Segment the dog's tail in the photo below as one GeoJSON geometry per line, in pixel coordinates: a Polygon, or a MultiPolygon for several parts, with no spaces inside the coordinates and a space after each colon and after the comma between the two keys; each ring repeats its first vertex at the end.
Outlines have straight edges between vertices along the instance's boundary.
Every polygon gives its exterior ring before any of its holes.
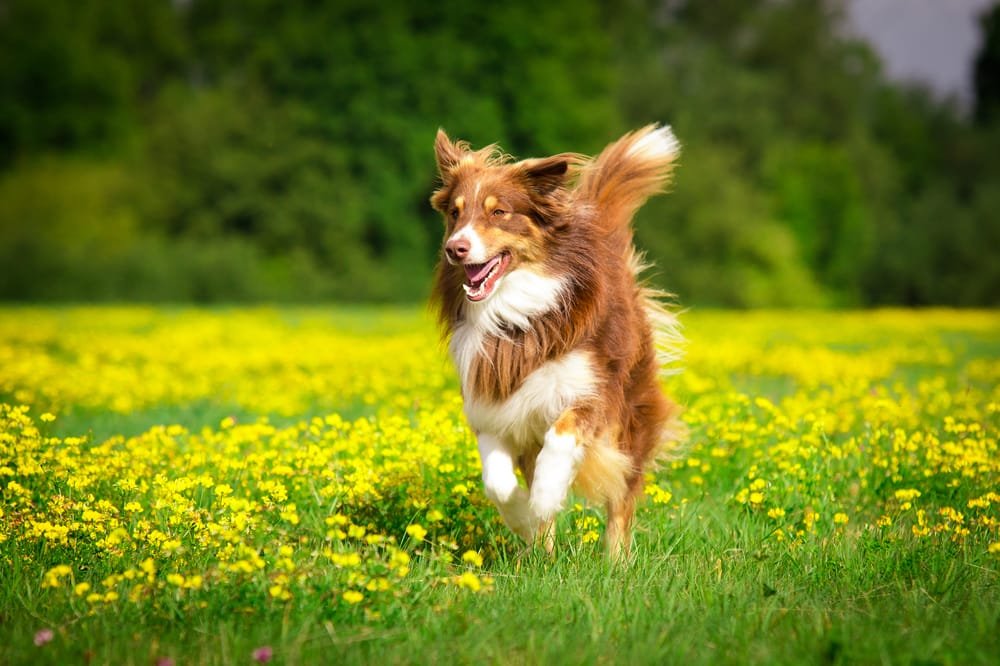
{"type": "Polygon", "coordinates": [[[608,231],[615,231],[628,226],[634,214],[650,196],[662,190],[667,182],[680,151],[680,146],[669,126],[660,127],[652,124],[627,134],[607,147],[593,160],[583,168],[577,189],[578,197],[596,208],[598,224],[608,231]]]}

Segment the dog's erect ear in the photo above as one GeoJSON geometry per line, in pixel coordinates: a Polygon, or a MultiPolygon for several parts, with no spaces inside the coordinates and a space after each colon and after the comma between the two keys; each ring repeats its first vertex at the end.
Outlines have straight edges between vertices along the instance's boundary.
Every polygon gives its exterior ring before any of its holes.
{"type": "Polygon", "coordinates": [[[457,142],[452,142],[443,129],[439,129],[436,136],[435,145],[435,153],[439,172],[443,179],[447,180],[448,175],[454,167],[458,165],[467,152],[467,144],[461,141],[457,142]]]}
{"type": "Polygon", "coordinates": [[[545,158],[539,158],[523,160],[520,164],[523,170],[525,179],[533,193],[544,196],[549,194],[554,190],[564,185],[570,172],[570,167],[578,163],[580,159],[576,154],[565,153],[545,158]]]}
{"type": "Polygon", "coordinates": [[[521,169],[523,179],[528,189],[535,219],[544,224],[559,228],[565,226],[567,219],[566,213],[567,197],[566,182],[575,169],[581,162],[582,158],[577,154],[565,153],[549,157],[524,160],[517,164],[521,169]]]}

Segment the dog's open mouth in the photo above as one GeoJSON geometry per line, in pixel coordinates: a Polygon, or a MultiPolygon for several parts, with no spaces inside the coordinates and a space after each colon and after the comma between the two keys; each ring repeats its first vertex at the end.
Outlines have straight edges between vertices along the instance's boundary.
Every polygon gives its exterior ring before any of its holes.
{"type": "Polygon", "coordinates": [[[465,264],[466,280],[463,285],[468,299],[474,302],[485,300],[493,291],[497,282],[504,273],[510,262],[510,255],[506,253],[500,253],[485,263],[479,264],[465,264]]]}

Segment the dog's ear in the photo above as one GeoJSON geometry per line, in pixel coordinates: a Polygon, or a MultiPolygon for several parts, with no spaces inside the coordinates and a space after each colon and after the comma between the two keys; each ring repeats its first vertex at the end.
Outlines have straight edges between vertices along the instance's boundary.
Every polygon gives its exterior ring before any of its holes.
{"type": "Polygon", "coordinates": [[[435,153],[439,172],[443,180],[447,181],[449,174],[461,161],[467,153],[467,144],[461,141],[457,142],[452,142],[443,129],[439,129],[436,136],[435,145],[435,153]]]}
{"type": "Polygon", "coordinates": [[[543,224],[558,228],[564,227],[568,220],[566,213],[567,197],[566,182],[580,163],[581,157],[570,152],[545,158],[537,158],[524,160],[519,163],[523,180],[528,190],[535,219],[543,224]]]}
{"type": "Polygon", "coordinates": [[[434,146],[437,165],[441,180],[442,186],[434,192],[430,200],[432,207],[440,212],[444,212],[449,200],[454,178],[453,171],[468,155],[468,145],[465,141],[452,142],[442,128],[437,133],[434,146]]]}
{"type": "Polygon", "coordinates": [[[569,153],[565,153],[545,158],[537,158],[524,160],[520,163],[522,167],[525,180],[532,192],[537,195],[546,196],[564,185],[571,172],[571,168],[579,162],[579,156],[569,153]]]}

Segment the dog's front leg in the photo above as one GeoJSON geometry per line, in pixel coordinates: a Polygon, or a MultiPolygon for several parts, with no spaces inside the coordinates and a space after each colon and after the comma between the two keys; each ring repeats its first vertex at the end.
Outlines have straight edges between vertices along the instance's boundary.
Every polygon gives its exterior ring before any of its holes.
{"type": "MultiPolygon", "coordinates": [[[[530,505],[531,513],[539,523],[551,531],[551,524],[557,512],[561,509],[584,456],[584,450],[580,441],[576,416],[573,411],[566,411],[545,434],[542,447],[535,461],[534,473],[530,491],[530,505]]],[[[546,546],[551,550],[552,534],[545,534],[546,546]]]]}
{"type": "Polygon", "coordinates": [[[514,461],[510,449],[498,437],[485,433],[478,433],[478,444],[482,465],[482,472],[485,494],[497,506],[502,518],[509,528],[528,543],[532,542],[537,524],[529,508],[529,496],[527,490],[519,485],[514,469],[514,461]]]}

